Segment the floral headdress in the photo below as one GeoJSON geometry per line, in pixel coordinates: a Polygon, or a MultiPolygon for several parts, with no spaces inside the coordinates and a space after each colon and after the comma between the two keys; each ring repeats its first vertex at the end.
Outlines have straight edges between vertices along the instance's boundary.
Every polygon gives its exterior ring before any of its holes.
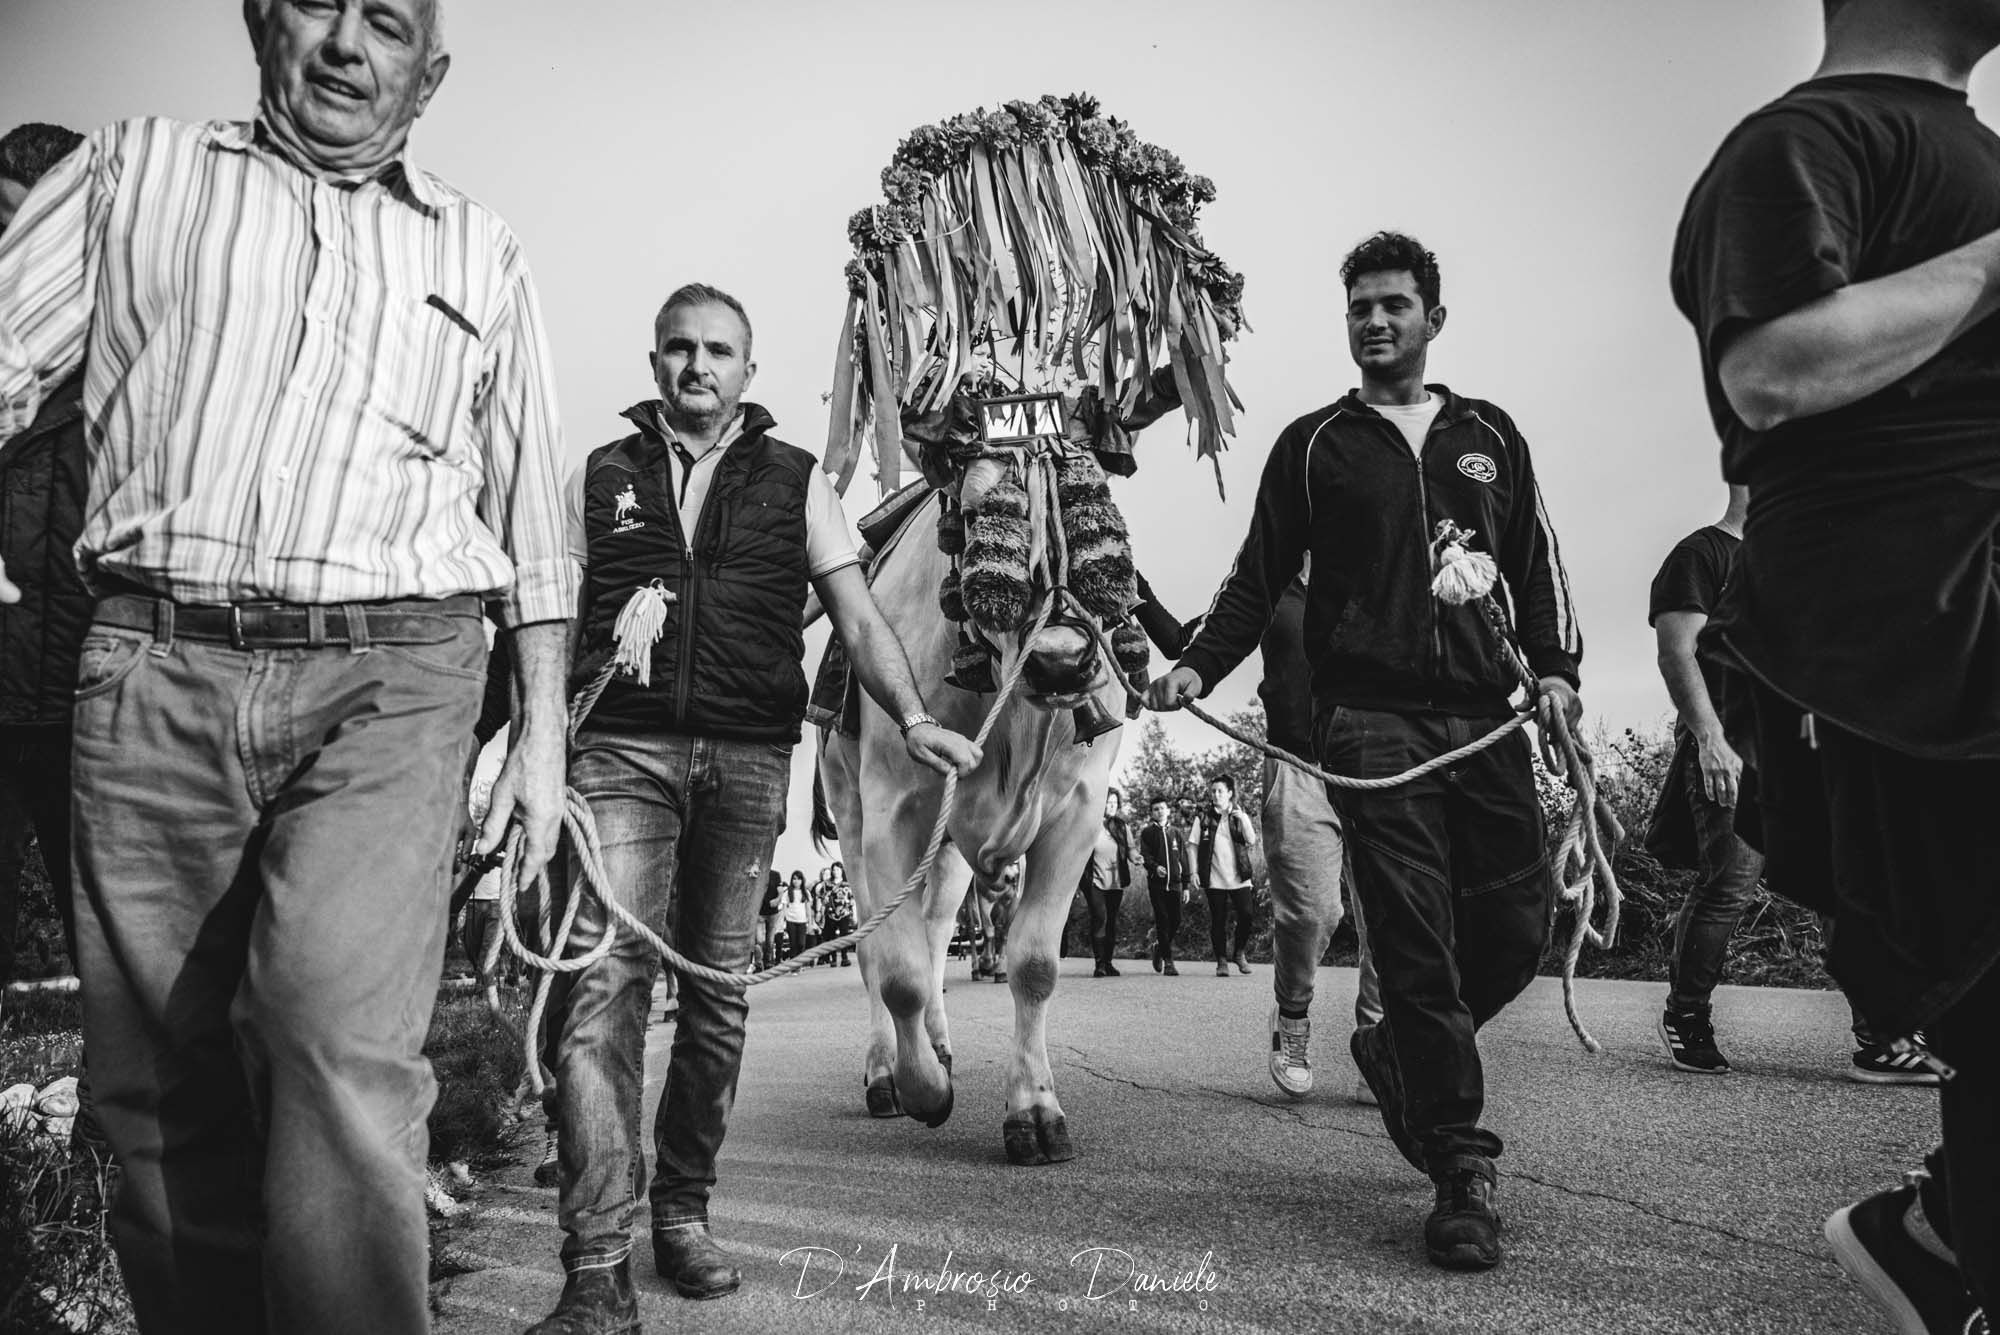
{"type": "Polygon", "coordinates": [[[1243,279],[1204,246],[1196,226],[1199,208],[1216,196],[1212,181],[1187,172],[1176,156],[1139,138],[1085,94],[981,109],[918,129],[903,140],[881,178],[886,202],[856,212],[848,226],[856,257],[846,266],[850,298],[836,363],[826,467],[845,486],[871,436],[883,490],[900,481],[904,418],[938,415],[968,377],[1026,392],[1061,392],[1107,406],[1089,409],[1115,432],[1121,419],[1150,420],[1141,399],[1179,399],[1199,458],[1219,455],[1239,405],[1225,378],[1223,344],[1245,326],[1241,309],[1243,279]]]}

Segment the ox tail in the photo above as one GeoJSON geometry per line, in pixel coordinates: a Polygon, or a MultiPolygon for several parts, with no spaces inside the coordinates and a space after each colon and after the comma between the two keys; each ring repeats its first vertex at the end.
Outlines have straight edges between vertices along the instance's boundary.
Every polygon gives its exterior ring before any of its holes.
{"type": "Polygon", "coordinates": [[[815,765],[813,792],[813,810],[811,824],[811,833],[816,853],[826,854],[826,843],[839,839],[838,829],[827,801],[823,776],[819,768],[815,765]]]}

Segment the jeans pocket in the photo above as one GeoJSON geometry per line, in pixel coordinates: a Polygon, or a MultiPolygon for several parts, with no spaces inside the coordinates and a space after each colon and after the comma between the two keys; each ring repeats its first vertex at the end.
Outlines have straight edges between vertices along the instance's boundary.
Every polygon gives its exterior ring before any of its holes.
{"type": "Polygon", "coordinates": [[[136,637],[92,631],[83,641],[80,647],[74,697],[78,703],[112,692],[135,670],[145,656],[146,640],[136,637]]]}
{"type": "Polygon", "coordinates": [[[486,654],[482,636],[477,636],[467,631],[456,630],[435,643],[415,644],[379,644],[374,648],[429,672],[459,680],[484,682],[487,676],[486,654]]]}

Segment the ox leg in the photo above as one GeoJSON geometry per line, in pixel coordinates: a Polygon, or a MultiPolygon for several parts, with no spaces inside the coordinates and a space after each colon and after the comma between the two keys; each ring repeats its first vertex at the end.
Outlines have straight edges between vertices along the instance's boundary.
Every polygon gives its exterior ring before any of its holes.
{"type": "Polygon", "coordinates": [[[903,1117],[904,1112],[897,1094],[893,1074],[896,1051],[896,1037],[893,1019],[882,997],[878,980],[875,939],[871,937],[861,941],[857,951],[864,986],[870,1005],[870,1041],[864,1065],[865,1098],[869,1115],[878,1118],[903,1117]]]}
{"type": "MultiPolygon", "coordinates": [[[[943,1123],[952,1111],[953,1095],[949,1068],[932,1041],[933,1012],[942,1017],[940,956],[949,939],[948,919],[943,940],[938,940],[930,908],[946,858],[942,854],[924,889],[924,904],[906,906],[886,919],[868,941],[874,945],[871,988],[885,1010],[893,1032],[894,1058],[891,1070],[895,1096],[902,1110],[933,1128],[943,1123]]],[[[888,834],[867,831],[866,857],[878,907],[900,893],[921,852],[896,835],[900,820],[891,820],[888,834]]]]}
{"type": "MultiPolygon", "coordinates": [[[[872,1117],[891,1118],[903,1115],[893,1080],[896,1046],[894,1025],[880,994],[877,937],[863,938],[856,952],[870,1011],[870,1041],[864,1061],[864,1084],[867,1109],[872,1117]]],[[[859,748],[855,740],[836,734],[826,739],[820,755],[820,770],[825,794],[839,832],[858,848],[865,844],[865,810],[859,791],[859,748]]],[[[851,879],[858,922],[866,922],[881,902],[864,858],[854,864],[851,879]]]]}
{"type": "Polygon", "coordinates": [[[1067,1161],[1076,1155],[1055,1090],[1047,1052],[1046,1020],[1057,977],[1057,949],[1072,895],[1095,832],[1094,808],[1088,821],[1067,821],[1061,829],[1045,830],[1027,856],[1020,900],[1009,928],[1006,963],[1015,1009],[1015,1033],[1007,1085],[1007,1110],[1002,1136],[1010,1163],[1027,1165],[1067,1161]]]}
{"type": "Polygon", "coordinates": [[[928,931],[932,967],[929,978],[931,989],[924,1015],[925,1035],[937,1059],[949,1075],[953,1063],[947,1014],[943,997],[947,955],[971,878],[971,870],[953,845],[943,845],[925,891],[925,921],[928,931]]]}

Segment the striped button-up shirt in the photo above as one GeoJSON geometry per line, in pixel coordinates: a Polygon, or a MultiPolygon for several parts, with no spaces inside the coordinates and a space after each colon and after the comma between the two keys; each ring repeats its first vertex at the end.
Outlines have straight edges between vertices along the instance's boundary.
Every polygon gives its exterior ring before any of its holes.
{"type": "Polygon", "coordinates": [[[83,363],[92,481],[77,557],[87,579],[110,575],[189,603],[268,599],[315,604],[497,594],[504,625],[570,617],[578,578],[566,554],[557,460],[560,443],[551,370],[534,287],[514,236],[497,216],[402,160],[366,182],[326,181],[283,158],[257,125],[140,119],[102,129],[42,179],[0,242],[0,443],[28,425],[44,395],[83,363]]]}

